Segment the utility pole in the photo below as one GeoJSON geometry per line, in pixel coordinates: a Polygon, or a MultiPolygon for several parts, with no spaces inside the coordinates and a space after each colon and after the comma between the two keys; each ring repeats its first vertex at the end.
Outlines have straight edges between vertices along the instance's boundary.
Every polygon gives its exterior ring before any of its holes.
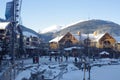
{"type": "Polygon", "coordinates": [[[89,62],[88,67],[88,80],[92,79],[91,78],[91,74],[90,76],[91,72],[91,66],[89,62]]]}
{"type": "Polygon", "coordinates": [[[15,80],[16,73],[15,66],[15,53],[16,55],[15,51],[16,49],[14,48],[16,48],[15,44],[16,40],[16,31],[19,20],[19,0],[13,0],[13,16],[12,25],[13,23],[12,30],[12,47],[11,45],[12,49],[11,51],[12,55],[12,60],[14,73],[13,74],[14,78],[13,76],[13,80],[15,80]]]}

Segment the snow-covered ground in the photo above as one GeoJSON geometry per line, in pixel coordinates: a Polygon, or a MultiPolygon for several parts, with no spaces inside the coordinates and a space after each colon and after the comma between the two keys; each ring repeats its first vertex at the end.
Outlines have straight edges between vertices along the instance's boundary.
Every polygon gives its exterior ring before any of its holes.
{"type": "MultiPolygon", "coordinates": [[[[40,57],[39,61],[41,62],[38,64],[34,64],[32,63],[32,59],[28,59],[24,60],[24,67],[23,65],[24,69],[26,66],[27,68],[21,71],[20,72],[17,76],[15,80],[22,80],[22,78],[24,78],[29,79],[31,76],[31,74],[35,74],[36,73],[44,75],[45,80],[46,79],[59,80],[83,80],[84,72],[85,71],[80,70],[73,64],[74,58],[69,58],[67,62],[63,58],[63,62],[56,62],[53,57],[52,61],[49,61],[49,57],[40,57]]],[[[95,66],[91,68],[91,80],[119,80],[120,78],[119,73],[120,75],[120,65],[115,65],[117,64],[111,65],[109,64],[113,61],[117,61],[118,60],[108,59],[101,59],[103,60],[98,60],[95,62],[91,64],[99,64],[97,63],[102,64],[106,64],[108,65],[100,66],[95,66]]],[[[88,78],[88,71],[86,71],[85,74],[85,80],[89,79],[88,78]]]]}

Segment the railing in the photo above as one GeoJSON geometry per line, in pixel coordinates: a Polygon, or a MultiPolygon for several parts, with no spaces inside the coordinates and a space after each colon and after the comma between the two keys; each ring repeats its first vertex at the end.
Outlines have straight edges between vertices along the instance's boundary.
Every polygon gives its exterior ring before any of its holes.
{"type": "Polygon", "coordinates": [[[1,69],[0,74],[0,80],[15,80],[16,75],[17,77],[18,72],[16,68],[17,68],[17,64],[12,65],[9,60],[3,60],[1,65],[0,66],[0,71],[1,69]]]}

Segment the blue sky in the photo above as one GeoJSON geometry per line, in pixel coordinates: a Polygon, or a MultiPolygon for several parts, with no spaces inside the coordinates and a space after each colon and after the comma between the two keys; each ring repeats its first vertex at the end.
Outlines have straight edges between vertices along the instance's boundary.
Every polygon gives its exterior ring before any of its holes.
{"type": "MultiPolygon", "coordinates": [[[[77,22],[81,20],[96,19],[109,20],[117,23],[120,24],[120,0],[23,0],[22,5],[21,15],[22,19],[22,24],[38,32],[39,30],[41,31],[45,28],[49,27],[53,25],[60,25],[64,26],[72,23],[77,22]]],[[[12,0],[0,0],[0,17],[4,18],[6,2],[12,0]]]]}

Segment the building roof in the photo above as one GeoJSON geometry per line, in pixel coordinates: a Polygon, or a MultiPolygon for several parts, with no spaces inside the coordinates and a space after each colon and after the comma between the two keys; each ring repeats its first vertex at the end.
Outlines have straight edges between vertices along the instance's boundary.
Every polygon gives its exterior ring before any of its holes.
{"type": "Polygon", "coordinates": [[[6,27],[11,23],[9,22],[0,22],[0,29],[6,29],[6,27]]]}
{"type": "Polygon", "coordinates": [[[58,36],[55,38],[49,41],[50,42],[57,42],[58,43],[64,36],[63,34],[62,36],[58,36]]]}
{"type": "Polygon", "coordinates": [[[76,34],[73,34],[74,37],[78,40],[82,40],[82,41],[88,38],[88,37],[93,41],[98,41],[101,37],[105,35],[105,33],[101,34],[96,34],[98,35],[90,34],[81,34],[80,36],[76,34]]]}
{"type": "Polygon", "coordinates": [[[109,55],[111,53],[105,52],[107,51],[103,51],[99,53],[101,55],[105,54],[109,55]]]}
{"type": "MultiPolygon", "coordinates": [[[[79,41],[81,41],[82,39],[82,41],[88,38],[89,36],[90,40],[97,42],[98,42],[99,39],[103,37],[106,33],[99,34],[95,35],[92,33],[90,34],[80,34],[82,35],[75,34],[71,34],[79,41]]],[[[57,42],[61,40],[65,35],[61,35],[63,36],[58,36],[55,38],[49,41],[50,42],[57,42]]]]}
{"type": "Polygon", "coordinates": [[[73,49],[82,49],[84,47],[78,47],[74,46],[72,47],[64,48],[65,51],[69,51],[73,49]]]}

